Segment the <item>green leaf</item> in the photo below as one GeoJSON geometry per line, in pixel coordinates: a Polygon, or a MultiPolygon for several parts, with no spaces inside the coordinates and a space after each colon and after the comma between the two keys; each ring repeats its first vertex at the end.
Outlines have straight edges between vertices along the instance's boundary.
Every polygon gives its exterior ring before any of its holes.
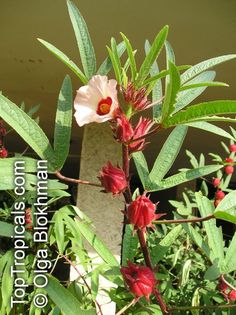
{"type": "Polygon", "coordinates": [[[131,78],[132,82],[135,80],[137,72],[136,61],[135,63],[135,58],[132,46],[131,46],[130,42],[126,36],[122,33],[120,33],[125,43],[130,63],[131,74],[131,78]]]}
{"type": "Polygon", "coordinates": [[[214,216],[217,218],[236,224],[236,191],[233,191],[228,194],[225,197],[219,204],[216,208],[214,212],[214,216]]]}
{"type": "Polygon", "coordinates": [[[90,36],[88,30],[86,23],[83,17],[78,9],[75,5],[74,3],[69,0],[67,0],[67,4],[70,17],[76,38],[78,47],[80,52],[81,61],[83,66],[84,72],[87,78],[90,79],[96,72],[96,58],[94,50],[90,36]]]}
{"type": "Polygon", "coordinates": [[[209,165],[195,169],[192,169],[178,173],[167,178],[162,180],[159,185],[158,185],[154,183],[150,183],[152,184],[145,189],[149,191],[149,192],[154,191],[158,191],[167,189],[181,184],[198,178],[209,174],[215,172],[221,168],[222,168],[222,165],[209,165]]]}
{"type": "MultiPolygon", "coordinates": [[[[179,92],[177,98],[174,113],[178,112],[179,111],[188,105],[195,99],[199,96],[205,91],[207,87],[201,87],[197,88],[179,92]]],[[[211,83],[214,79],[216,75],[216,72],[214,71],[205,71],[194,78],[187,83],[191,84],[195,84],[200,83],[206,81],[210,81],[211,83]]]]}
{"type": "Polygon", "coordinates": [[[150,173],[149,178],[152,183],[159,184],[160,182],[164,177],[170,169],[174,162],[180,150],[186,135],[188,127],[184,126],[178,126],[173,130],[164,144],[155,162],[151,172],[150,173]]]}
{"type": "Polygon", "coordinates": [[[109,249],[106,246],[97,236],[91,229],[88,225],[84,223],[77,220],[76,221],[76,225],[78,228],[78,229],[83,236],[89,243],[98,254],[105,262],[111,266],[115,266],[119,265],[118,261],[116,259],[109,249]]]}
{"type": "Polygon", "coordinates": [[[12,224],[0,221],[0,235],[6,237],[12,237],[14,234],[14,225],[12,224]]]}
{"type": "Polygon", "coordinates": [[[163,314],[161,310],[159,305],[154,304],[152,305],[148,305],[144,307],[138,309],[138,311],[133,314],[137,315],[161,315],[163,314]]]}
{"type": "Polygon", "coordinates": [[[72,114],[72,86],[71,81],[69,76],[66,76],[63,82],[60,92],[58,100],[56,116],[54,135],[54,148],[57,166],[59,171],[63,166],[69,153],[70,141],[71,136],[72,114]]]}
{"type": "Polygon", "coordinates": [[[52,53],[60,60],[72,70],[79,78],[83,84],[87,84],[88,80],[84,74],[79,68],[70,58],[57,48],[48,42],[42,39],[38,38],[38,41],[41,43],[52,53]]]}
{"type": "Polygon", "coordinates": [[[143,153],[141,152],[136,152],[132,154],[137,171],[140,179],[142,183],[144,189],[148,186],[150,185],[149,176],[149,171],[148,167],[147,162],[143,153]]]}
{"type": "Polygon", "coordinates": [[[172,244],[176,242],[176,240],[183,230],[181,225],[179,225],[175,227],[161,240],[158,245],[154,246],[151,251],[151,257],[153,265],[156,265],[160,260],[164,258],[165,255],[170,248],[172,244]]]}
{"type": "Polygon", "coordinates": [[[117,59],[113,51],[107,46],[107,51],[108,49],[109,56],[111,60],[112,64],[115,74],[116,79],[119,84],[121,83],[121,77],[122,75],[120,66],[117,62],[117,59]]]}
{"type": "Polygon", "coordinates": [[[45,288],[46,291],[53,302],[60,308],[61,312],[65,315],[93,315],[97,314],[95,309],[87,310],[83,310],[80,303],[69,290],[62,286],[57,279],[50,275],[48,275],[48,284],[45,288]]]}
{"type": "Polygon", "coordinates": [[[192,78],[196,76],[202,72],[214,66],[230,60],[236,58],[236,54],[229,54],[231,55],[226,55],[209,59],[205,61],[201,62],[194,66],[189,69],[181,75],[181,83],[183,84],[188,81],[192,78]]]}
{"type": "MultiPolygon", "coordinates": [[[[222,230],[216,226],[216,222],[215,218],[210,220],[206,221],[203,222],[204,229],[205,228],[208,239],[208,243],[211,251],[210,258],[213,264],[216,264],[220,268],[222,263],[224,259],[224,243],[223,239],[222,230]]],[[[195,192],[196,200],[201,217],[205,217],[214,213],[214,206],[212,202],[207,198],[203,196],[200,192],[196,193],[195,192]]]]}
{"type": "Polygon", "coordinates": [[[216,82],[205,82],[193,84],[185,85],[180,88],[180,91],[188,90],[190,89],[194,89],[200,87],[228,87],[229,85],[225,83],[221,82],[214,81],[216,82]]]}
{"type": "Polygon", "coordinates": [[[110,54],[110,57],[112,61],[115,72],[117,77],[117,81],[120,85],[121,82],[122,74],[121,64],[120,59],[118,54],[117,45],[115,40],[112,36],[111,41],[111,48],[113,55],[112,59],[110,54]]]}
{"type": "Polygon", "coordinates": [[[182,286],[182,287],[186,285],[187,284],[189,280],[189,276],[191,268],[192,263],[191,259],[189,259],[185,261],[182,268],[182,272],[180,280],[181,282],[180,281],[180,286],[182,286]]]}
{"type": "Polygon", "coordinates": [[[213,265],[209,267],[205,273],[204,278],[208,280],[213,281],[217,279],[221,274],[221,272],[219,268],[216,264],[213,264],[213,265]]]}
{"type": "Polygon", "coordinates": [[[138,235],[133,233],[133,229],[132,225],[126,224],[125,227],[125,231],[123,239],[122,256],[122,266],[124,266],[127,264],[127,260],[129,260],[133,262],[138,246],[138,241],[137,236],[138,235]]]}
{"type": "Polygon", "coordinates": [[[41,159],[48,161],[49,169],[51,170],[55,170],[55,157],[54,152],[50,144],[48,139],[43,131],[34,120],[30,117],[16,105],[8,99],[2,95],[0,95],[0,117],[15,130],[34,151],[38,154],[41,159]]]}
{"type": "Polygon", "coordinates": [[[11,255],[9,255],[8,260],[3,273],[1,284],[2,290],[1,289],[2,297],[2,302],[5,307],[7,310],[7,314],[9,314],[8,311],[9,310],[11,309],[10,305],[10,301],[13,291],[13,286],[14,278],[11,274],[11,269],[14,265],[14,255],[12,251],[11,250],[11,255]]]}
{"type": "MultiPolygon", "coordinates": [[[[111,71],[112,67],[112,63],[110,57],[107,57],[104,61],[99,68],[97,72],[97,74],[102,75],[106,75],[111,71]]],[[[117,49],[118,57],[120,58],[122,56],[126,49],[126,47],[124,42],[122,42],[117,45],[117,49]]]]}
{"type": "Polygon", "coordinates": [[[234,141],[235,140],[234,137],[223,129],[212,124],[207,122],[202,121],[200,122],[195,122],[186,124],[187,126],[203,130],[213,133],[226,138],[230,139],[234,141]]]}
{"type": "Polygon", "coordinates": [[[160,53],[165,41],[168,34],[168,26],[165,26],[158,34],[155,39],[151,47],[149,52],[145,58],[140,68],[137,79],[135,83],[137,87],[140,87],[148,75],[153,64],[157,58],[160,53]]]}
{"type": "Polygon", "coordinates": [[[231,242],[226,252],[224,264],[224,271],[225,273],[229,273],[235,271],[236,269],[236,233],[235,233],[231,242]]]}
{"type": "Polygon", "coordinates": [[[162,108],[162,121],[164,121],[174,110],[174,105],[176,100],[177,94],[180,88],[180,75],[176,66],[170,61],[169,60],[169,65],[170,77],[168,81],[166,95],[162,108]]]}
{"type": "Polygon", "coordinates": [[[62,255],[65,249],[65,235],[64,226],[63,217],[64,215],[59,211],[60,212],[56,212],[53,218],[54,218],[55,221],[54,226],[55,233],[56,239],[57,244],[60,255],[61,253],[62,255]]]}
{"type": "Polygon", "coordinates": [[[224,120],[224,117],[216,116],[207,117],[209,116],[207,115],[212,115],[219,114],[217,115],[226,114],[235,114],[236,112],[236,101],[232,100],[216,100],[218,101],[213,101],[196,104],[189,107],[185,110],[183,110],[179,112],[172,117],[163,121],[163,125],[166,129],[166,127],[174,126],[180,124],[184,124],[197,121],[206,120],[224,120]]]}

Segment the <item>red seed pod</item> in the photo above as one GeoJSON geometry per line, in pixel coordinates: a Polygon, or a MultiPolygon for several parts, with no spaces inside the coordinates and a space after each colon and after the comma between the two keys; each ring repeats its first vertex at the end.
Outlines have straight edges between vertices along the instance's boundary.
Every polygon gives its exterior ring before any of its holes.
{"type": "Polygon", "coordinates": [[[136,90],[135,86],[130,82],[129,82],[126,90],[123,91],[124,98],[126,102],[132,106],[134,110],[138,111],[146,109],[151,103],[148,99],[146,95],[146,90],[147,89],[143,88],[136,90]]]}
{"type": "Polygon", "coordinates": [[[140,297],[145,296],[147,300],[149,300],[149,296],[153,291],[155,287],[156,282],[154,273],[153,272],[149,267],[137,265],[132,263],[129,260],[128,265],[128,267],[121,267],[121,272],[123,277],[126,284],[129,288],[130,292],[134,294],[136,297],[140,297]]]}
{"type": "Polygon", "coordinates": [[[214,187],[218,187],[220,185],[221,181],[219,178],[214,178],[213,176],[212,183],[214,187]]]}
{"type": "Polygon", "coordinates": [[[8,152],[5,147],[1,147],[3,148],[0,148],[0,158],[6,158],[8,156],[8,152]]]}
{"type": "Polygon", "coordinates": [[[230,152],[236,152],[236,144],[231,144],[229,147],[230,152]]]}
{"type": "Polygon", "coordinates": [[[149,198],[144,195],[146,194],[138,196],[134,201],[131,202],[127,209],[127,215],[128,221],[129,223],[134,225],[135,229],[146,229],[147,226],[152,227],[152,221],[160,218],[160,217],[165,214],[155,214],[156,206],[157,205],[153,204],[149,198]]]}
{"type": "Polygon", "coordinates": [[[234,160],[231,158],[227,158],[226,157],[225,162],[231,165],[232,164],[234,164],[234,160]]]}
{"type": "Polygon", "coordinates": [[[216,199],[222,200],[225,196],[225,193],[221,190],[217,190],[217,191],[215,195],[216,199]]]}
{"type": "Polygon", "coordinates": [[[225,172],[227,175],[235,173],[234,172],[234,167],[229,165],[227,167],[226,165],[224,169],[225,171],[225,172]]]}
{"type": "Polygon", "coordinates": [[[106,191],[106,192],[110,192],[114,194],[112,195],[118,194],[122,192],[126,189],[128,184],[126,178],[124,171],[121,168],[113,166],[109,160],[107,164],[107,165],[104,166],[100,172],[100,176],[99,178],[102,184],[106,191]]]}
{"type": "Polygon", "coordinates": [[[231,290],[228,295],[229,300],[232,301],[236,301],[236,290],[231,290]]]}
{"type": "Polygon", "coordinates": [[[27,208],[25,211],[25,224],[27,225],[26,229],[31,230],[33,228],[32,219],[31,208],[27,208]]]}
{"type": "Polygon", "coordinates": [[[224,292],[228,289],[228,285],[224,282],[221,280],[220,279],[218,286],[219,291],[224,292]]]}
{"type": "Polygon", "coordinates": [[[214,206],[217,207],[221,201],[222,200],[216,199],[214,202],[214,206]]]}

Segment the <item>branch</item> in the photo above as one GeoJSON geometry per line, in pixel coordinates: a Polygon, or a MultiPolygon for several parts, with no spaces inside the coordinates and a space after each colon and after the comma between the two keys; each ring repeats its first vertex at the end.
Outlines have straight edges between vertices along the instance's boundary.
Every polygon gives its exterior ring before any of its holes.
{"type": "Polygon", "coordinates": [[[121,315],[122,314],[128,309],[132,306],[135,305],[136,301],[137,303],[137,298],[134,298],[129,304],[125,306],[117,313],[115,314],[117,315],[121,315]]]}
{"type": "Polygon", "coordinates": [[[207,221],[211,219],[215,218],[214,215],[208,215],[208,216],[201,218],[184,219],[168,220],[161,220],[153,221],[153,223],[158,224],[171,224],[188,223],[193,223],[207,221]]]}
{"type": "MultiPolygon", "coordinates": [[[[75,270],[81,278],[83,281],[89,292],[92,297],[93,297],[91,289],[87,282],[85,278],[81,273],[73,262],[65,255],[61,255],[75,270]]],[[[102,310],[100,305],[96,300],[95,298],[94,301],[98,308],[100,313],[100,315],[103,315],[102,310]]]]}
{"type": "Polygon", "coordinates": [[[220,280],[224,283],[231,289],[235,291],[236,291],[236,288],[232,285],[225,279],[223,275],[221,275],[220,278],[220,280]]]}
{"type": "Polygon", "coordinates": [[[82,184],[89,185],[97,187],[103,187],[100,184],[94,183],[88,181],[77,179],[66,177],[59,172],[61,171],[56,171],[55,174],[59,179],[65,181],[77,184],[82,184]]]}

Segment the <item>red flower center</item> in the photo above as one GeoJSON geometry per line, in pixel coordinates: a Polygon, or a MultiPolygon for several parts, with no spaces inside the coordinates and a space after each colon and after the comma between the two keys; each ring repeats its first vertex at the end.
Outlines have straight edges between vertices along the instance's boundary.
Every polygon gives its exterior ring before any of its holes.
{"type": "Polygon", "coordinates": [[[112,99],[109,97],[105,98],[107,99],[102,99],[98,104],[97,110],[96,113],[101,116],[108,114],[110,112],[110,108],[112,104],[112,99]]]}

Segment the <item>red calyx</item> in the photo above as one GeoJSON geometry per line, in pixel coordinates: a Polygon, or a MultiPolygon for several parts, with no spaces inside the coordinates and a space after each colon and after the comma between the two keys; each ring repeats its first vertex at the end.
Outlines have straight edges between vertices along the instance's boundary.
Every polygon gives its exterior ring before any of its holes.
{"type": "Polygon", "coordinates": [[[1,147],[3,148],[0,148],[0,158],[6,158],[8,156],[8,152],[5,147],[1,147]]]}
{"type": "Polygon", "coordinates": [[[126,189],[128,184],[126,178],[124,171],[120,168],[118,167],[114,167],[110,161],[108,161],[107,165],[104,166],[100,172],[100,176],[99,178],[102,184],[106,191],[106,192],[110,192],[114,194],[112,195],[118,194],[122,192],[126,189]]]}
{"type": "Polygon", "coordinates": [[[229,300],[232,301],[236,301],[236,290],[231,290],[228,295],[229,300]]]}
{"type": "Polygon", "coordinates": [[[225,171],[225,172],[227,175],[235,173],[234,172],[234,167],[229,165],[227,167],[226,165],[224,169],[225,171]]]}
{"type": "Polygon", "coordinates": [[[230,152],[236,152],[236,144],[231,144],[229,147],[230,152]]]}
{"type": "Polygon", "coordinates": [[[217,190],[216,194],[215,195],[216,199],[221,200],[225,197],[225,193],[221,190],[217,190]]]}
{"type": "Polygon", "coordinates": [[[33,227],[31,213],[31,208],[27,208],[25,211],[25,222],[27,226],[26,229],[31,230],[33,227]]]}
{"type": "Polygon", "coordinates": [[[127,215],[128,221],[129,223],[134,225],[135,229],[141,229],[146,230],[146,226],[152,227],[152,221],[158,219],[165,214],[155,214],[156,206],[156,205],[152,203],[150,199],[144,195],[138,196],[135,200],[131,202],[127,209],[127,215]]]}
{"type": "Polygon", "coordinates": [[[212,183],[214,187],[218,187],[220,185],[221,181],[219,178],[213,178],[212,181],[212,183]]]}
{"type": "Polygon", "coordinates": [[[132,106],[134,110],[138,111],[146,109],[151,103],[148,99],[146,95],[146,90],[147,89],[143,88],[136,90],[134,86],[131,82],[129,82],[127,88],[123,93],[125,101],[132,106]]]}
{"type": "Polygon", "coordinates": [[[148,301],[150,295],[153,291],[155,287],[156,281],[155,276],[153,272],[149,267],[137,265],[132,263],[128,260],[128,267],[121,267],[121,272],[123,277],[126,284],[129,288],[130,292],[134,294],[136,297],[140,297],[144,296],[148,301]]]}
{"type": "Polygon", "coordinates": [[[231,165],[232,164],[234,164],[234,160],[231,158],[227,158],[226,157],[225,162],[231,165]]]}
{"type": "Polygon", "coordinates": [[[116,139],[120,142],[124,143],[128,142],[132,139],[134,132],[132,126],[130,122],[123,113],[119,113],[121,114],[117,116],[116,121],[117,125],[113,129],[114,134],[116,139]]]}

